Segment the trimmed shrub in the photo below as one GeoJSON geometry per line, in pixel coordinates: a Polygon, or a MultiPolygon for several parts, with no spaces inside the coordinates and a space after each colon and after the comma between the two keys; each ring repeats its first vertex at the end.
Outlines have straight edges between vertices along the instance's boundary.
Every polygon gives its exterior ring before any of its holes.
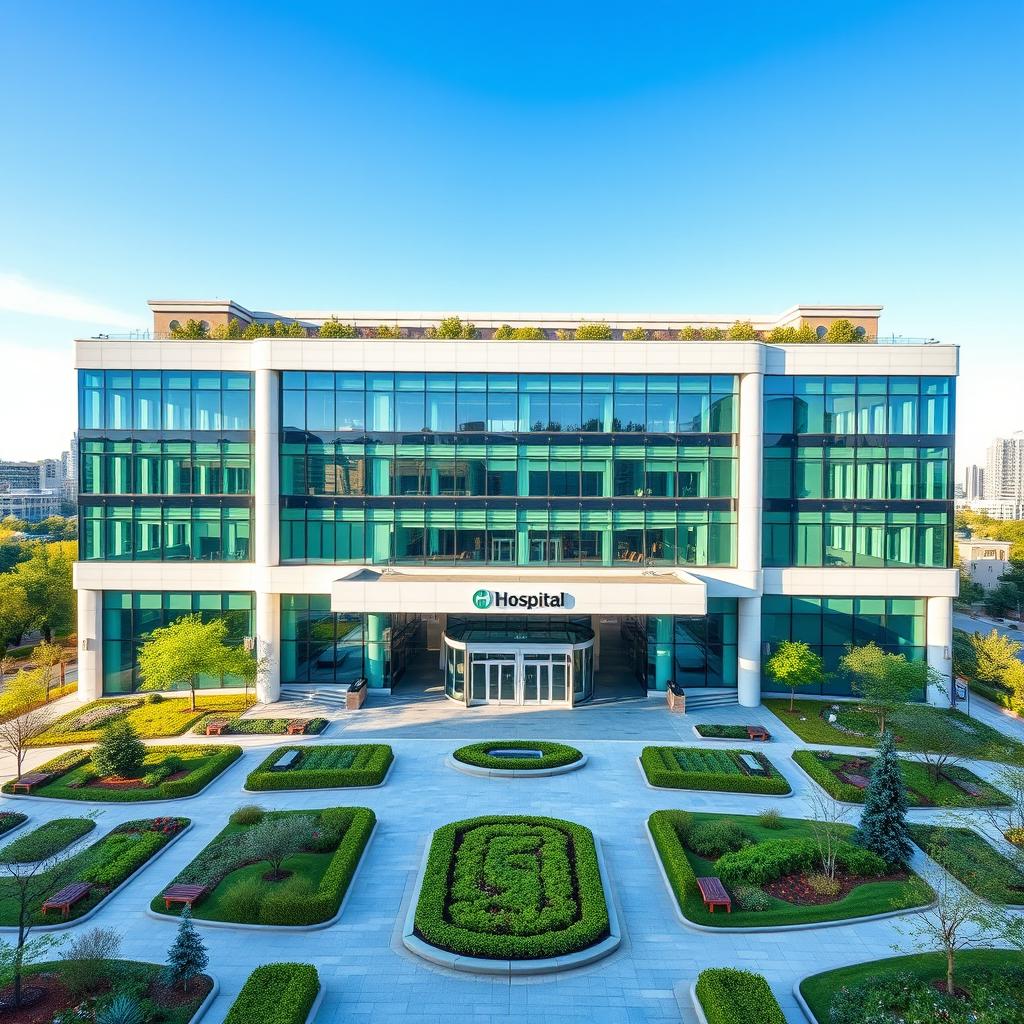
{"type": "Polygon", "coordinates": [[[574,747],[563,744],[543,741],[523,740],[498,740],[476,743],[459,748],[451,755],[458,761],[477,767],[512,771],[544,769],[572,764],[583,757],[582,752],[574,747]],[[543,756],[538,758],[529,757],[515,758],[491,756],[489,750],[514,750],[527,749],[541,751],[543,756]]]}
{"type": "Polygon", "coordinates": [[[748,740],[749,737],[745,726],[700,723],[695,726],[698,733],[702,736],[711,738],[748,740]]]}
{"type": "Polygon", "coordinates": [[[726,331],[726,338],[729,340],[759,340],[759,334],[750,321],[734,321],[726,331]]]}
{"type": "Polygon", "coordinates": [[[246,786],[249,790],[263,791],[374,786],[382,782],[394,758],[392,748],[386,744],[360,744],[347,746],[279,747],[247,777],[246,786]],[[354,754],[349,767],[325,768],[310,767],[308,762],[327,756],[331,751],[348,750],[354,754]],[[273,770],[272,765],[289,750],[298,750],[300,757],[296,765],[284,771],[273,770]]]}
{"type": "Polygon", "coordinates": [[[95,823],[92,819],[72,818],[65,818],[48,821],[28,834],[13,841],[0,851],[0,863],[26,864],[48,859],[63,850],[95,828],[95,823]]]}
{"type": "Polygon", "coordinates": [[[746,971],[729,968],[714,968],[701,971],[696,984],[696,993],[708,1024],[786,1024],[786,1019],[766,980],[763,976],[746,971]]]}
{"type": "Polygon", "coordinates": [[[650,784],[662,788],[687,789],[758,794],[783,795],[791,792],[791,786],[762,753],[751,754],[769,774],[763,775],[744,774],[736,758],[742,751],[700,748],[650,746],[642,749],[640,763],[650,784]],[[681,758],[706,766],[698,770],[684,769],[680,763],[681,758]]]}
{"type": "Polygon", "coordinates": [[[318,330],[318,336],[324,338],[354,338],[358,335],[354,324],[345,323],[333,317],[323,321],[318,330]]]}
{"type": "Polygon", "coordinates": [[[706,822],[693,826],[684,840],[686,846],[703,858],[716,860],[729,852],[740,850],[750,842],[748,836],[738,824],[728,818],[716,821],[706,822]]]}
{"type": "Polygon", "coordinates": [[[425,332],[426,337],[432,339],[454,340],[463,339],[475,339],[478,335],[477,328],[472,323],[464,322],[457,316],[451,316],[442,319],[436,327],[428,327],[425,332]]]}
{"type": "Polygon", "coordinates": [[[313,965],[293,963],[274,963],[260,966],[252,972],[226,1016],[223,1024],[304,1024],[319,991],[320,985],[317,970],[313,965]]]}
{"type": "Polygon", "coordinates": [[[264,892],[256,904],[259,923],[267,925],[304,924],[303,904],[316,897],[316,886],[311,880],[295,876],[277,884],[268,892],[264,892]]]}
{"type": "Polygon", "coordinates": [[[254,824],[260,820],[266,812],[262,806],[255,804],[246,804],[239,807],[230,815],[229,820],[231,824],[238,825],[250,825],[254,824]]]}
{"type": "Polygon", "coordinates": [[[229,886],[220,898],[220,905],[227,917],[233,922],[251,924],[258,923],[260,916],[261,902],[264,898],[265,885],[258,877],[248,876],[236,880],[229,886]]]}
{"type": "Polygon", "coordinates": [[[116,720],[105,726],[99,743],[92,753],[92,762],[97,771],[106,776],[116,776],[124,778],[138,778],[142,773],[142,768],[146,753],[146,749],[135,730],[126,720],[116,720]]]}
{"type": "Polygon", "coordinates": [[[758,823],[761,827],[772,830],[781,829],[781,814],[777,808],[769,808],[759,813],[757,817],[758,823]]]}
{"type": "Polygon", "coordinates": [[[649,334],[647,330],[638,326],[631,329],[622,330],[622,340],[644,341],[649,339],[649,334]]]}
{"type": "MultiPolygon", "coordinates": [[[[720,856],[715,863],[715,874],[727,885],[745,884],[761,886],[787,875],[820,869],[820,851],[815,840],[807,838],[791,839],[769,839],[720,856]]],[[[844,842],[839,844],[836,860],[839,869],[858,877],[883,876],[886,872],[886,864],[881,858],[866,850],[844,842]]]]}
{"type": "Polygon", "coordinates": [[[771,907],[771,898],[763,890],[753,886],[739,885],[734,888],[732,896],[739,909],[754,912],[765,912],[771,907]]]}
{"type": "Polygon", "coordinates": [[[575,330],[574,335],[576,340],[612,340],[612,329],[606,322],[581,322],[575,330]]]}
{"type": "Polygon", "coordinates": [[[653,812],[648,820],[648,826],[663,867],[680,907],[684,905],[687,898],[699,894],[695,873],[685,853],[683,842],[692,825],[693,817],[689,812],[673,810],[653,812]]]}

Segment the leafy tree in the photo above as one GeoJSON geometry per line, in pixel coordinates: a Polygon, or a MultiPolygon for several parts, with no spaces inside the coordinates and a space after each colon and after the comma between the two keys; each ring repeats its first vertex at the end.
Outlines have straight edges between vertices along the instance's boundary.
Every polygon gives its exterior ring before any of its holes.
{"type": "Polygon", "coordinates": [[[631,329],[624,330],[622,334],[623,340],[637,340],[641,341],[648,340],[649,335],[647,330],[638,326],[631,329]]]}
{"type": "Polygon", "coordinates": [[[985,599],[986,592],[982,586],[971,578],[962,563],[959,567],[959,595],[957,599],[958,603],[964,605],[970,605],[981,602],[985,599]]]}
{"type": "Polygon", "coordinates": [[[336,318],[333,316],[320,325],[318,332],[319,336],[325,338],[354,338],[358,335],[354,324],[344,323],[336,318]]]}
{"type": "Polygon", "coordinates": [[[865,336],[848,319],[839,319],[832,322],[828,327],[824,336],[824,341],[835,344],[847,344],[861,342],[865,336]]]}
{"type": "Polygon", "coordinates": [[[0,654],[4,653],[9,646],[17,645],[32,620],[32,613],[25,589],[12,573],[0,575],[0,654]]]}
{"type": "Polygon", "coordinates": [[[721,328],[715,327],[706,327],[701,329],[701,334],[704,340],[708,340],[712,341],[723,340],[724,336],[724,332],[721,328]]]}
{"type": "Polygon", "coordinates": [[[43,641],[33,648],[32,657],[34,664],[42,673],[46,700],[50,699],[50,691],[54,684],[59,682],[65,659],[65,653],[63,647],[59,644],[43,641]]]}
{"type": "Polygon", "coordinates": [[[253,340],[264,337],[281,337],[304,338],[308,336],[306,329],[301,323],[294,321],[286,323],[278,320],[271,323],[255,321],[246,326],[241,336],[247,340],[253,340]]]}
{"type": "Polygon", "coordinates": [[[147,640],[139,650],[138,661],[143,690],[167,690],[186,682],[190,690],[192,710],[196,707],[196,689],[201,675],[218,677],[227,674],[238,674],[237,669],[243,663],[248,652],[226,645],[227,625],[223,618],[216,618],[206,623],[198,613],[182,617],[165,627],[154,629],[147,640]]]}
{"type": "Polygon", "coordinates": [[[182,325],[172,328],[169,333],[172,339],[189,340],[199,340],[209,338],[209,331],[200,320],[190,318],[182,325]]]}
{"type": "Polygon", "coordinates": [[[851,648],[841,660],[841,667],[852,679],[852,690],[861,696],[865,707],[878,721],[880,734],[884,733],[887,719],[895,710],[907,702],[915,691],[926,689],[929,678],[927,664],[920,662],[909,662],[904,655],[885,652],[873,642],[864,646],[851,648]]]}
{"type": "Polygon", "coordinates": [[[965,630],[953,628],[952,655],[952,667],[954,675],[969,679],[975,678],[978,667],[978,661],[972,636],[965,630]]]}
{"type": "Polygon", "coordinates": [[[727,340],[758,340],[759,336],[757,332],[750,321],[736,321],[727,329],[726,336],[727,340]]]}
{"type": "Polygon", "coordinates": [[[892,734],[887,729],[882,736],[878,753],[872,766],[862,816],[855,834],[857,843],[878,855],[893,869],[902,869],[910,861],[913,849],[906,821],[907,799],[892,734]]]}
{"type": "Polygon", "coordinates": [[[76,605],[72,576],[73,564],[76,557],[76,545],[72,542],[58,542],[46,544],[38,543],[31,545],[30,557],[16,566],[13,574],[16,582],[24,589],[32,619],[30,625],[40,629],[44,638],[49,641],[55,635],[65,635],[73,629],[76,605]]]}
{"type": "Polygon", "coordinates": [[[218,324],[213,326],[209,333],[210,339],[221,340],[235,340],[243,338],[243,329],[240,322],[237,318],[231,317],[227,324],[218,324]]]}
{"type": "Polygon", "coordinates": [[[193,925],[190,908],[186,905],[182,911],[178,931],[168,953],[168,962],[164,971],[169,985],[181,985],[183,991],[187,991],[192,980],[202,975],[209,963],[209,958],[202,938],[193,925]]]}
{"type": "Polygon", "coordinates": [[[476,327],[472,323],[464,322],[457,316],[451,316],[442,319],[436,327],[428,327],[426,331],[426,337],[433,339],[441,339],[452,340],[477,338],[478,334],[476,327]]]}
{"type": "Polygon", "coordinates": [[[612,337],[612,329],[608,324],[603,322],[580,322],[575,330],[574,334],[575,340],[610,340],[612,337]]]}
{"type": "Polygon", "coordinates": [[[690,341],[703,339],[703,333],[701,329],[691,326],[684,326],[678,333],[679,340],[690,341]]]}
{"type": "Polygon", "coordinates": [[[313,818],[290,816],[286,817],[264,817],[242,834],[241,841],[248,861],[256,863],[265,862],[271,867],[268,880],[275,881],[285,878],[289,874],[283,870],[283,863],[287,858],[312,842],[314,827],[313,818]]]}
{"type": "MultiPolygon", "coordinates": [[[[1013,666],[1021,665],[1018,656],[1024,648],[1023,644],[993,629],[986,635],[976,633],[969,637],[974,656],[974,672],[964,674],[981,682],[991,684],[1002,684],[1013,666]]],[[[954,650],[956,645],[956,637],[954,633],[954,650]]]]}
{"type": "Polygon", "coordinates": [[[146,749],[132,725],[126,720],[114,720],[103,728],[99,742],[92,752],[92,764],[102,775],[126,778],[137,778],[142,775],[146,749]]]}
{"type": "Polygon", "coordinates": [[[823,791],[815,788],[810,797],[810,816],[808,824],[817,844],[823,874],[830,882],[835,880],[839,851],[844,840],[843,836],[848,810],[823,791]]]}
{"type": "Polygon", "coordinates": [[[997,617],[1005,617],[1011,612],[1016,612],[1019,617],[1021,611],[1022,603],[1020,590],[1013,583],[1000,582],[996,588],[986,592],[984,600],[985,611],[990,615],[997,617]]]}
{"type": "Polygon", "coordinates": [[[819,340],[813,327],[808,324],[804,324],[798,327],[794,326],[776,327],[767,333],[764,339],[767,343],[778,344],[815,343],[819,340]]]}
{"type": "Polygon", "coordinates": [[[765,670],[775,683],[789,689],[791,694],[790,711],[794,711],[795,688],[820,684],[824,679],[824,675],[822,659],[805,642],[786,640],[781,642],[766,663],[765,670]]]}
{"type": "Polygon", "coordinates": [[[403,335],[403,329],[397,324],[392,325],[380,324],[375,328],[374,333],[375,337],[382,339],[400,339],[403,335]]]}

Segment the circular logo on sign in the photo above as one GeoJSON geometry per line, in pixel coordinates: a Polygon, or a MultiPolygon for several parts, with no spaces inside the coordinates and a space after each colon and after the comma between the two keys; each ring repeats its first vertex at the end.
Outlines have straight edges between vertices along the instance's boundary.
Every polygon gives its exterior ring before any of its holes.
{"type": "Polygon", "coordinates": [[[481,609],[485,609],[490,607],[492,602],[492,596],[490,591],[481,589],[475,592],[472,599],[475,607],[481,609]]]}

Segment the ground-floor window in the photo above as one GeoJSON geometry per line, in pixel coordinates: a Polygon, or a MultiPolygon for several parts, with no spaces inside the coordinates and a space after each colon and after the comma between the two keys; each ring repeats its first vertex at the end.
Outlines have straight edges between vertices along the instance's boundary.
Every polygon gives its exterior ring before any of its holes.
{"type": "Polygon", "coordinates": [[[706,687],[737,687],[737,600],[729,598],[708,598],[706,616],[648,616],[635,622],[646,633],[647,665],[647,689],[666,690],[670,681],[683,688],[706,687]]]}

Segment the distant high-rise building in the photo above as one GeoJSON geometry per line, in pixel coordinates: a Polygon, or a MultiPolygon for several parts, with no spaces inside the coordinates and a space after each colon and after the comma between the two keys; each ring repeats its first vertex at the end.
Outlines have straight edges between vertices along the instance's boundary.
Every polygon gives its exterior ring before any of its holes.
{"type": "Polygon", "coordinates": [[[0,490],[15,490],[38,489],[41,484],[40,462],[18,461],[0,461],[0,490]]]}
{"type": "Polygon", "coordinates": [[[987,449],[986,466],[984,470],[984,497],[989,500],[1006,500],[1019,501],[1024,500],[1024,431],[1018,431],[1008,437],[994,439],[987,449]]]}
{"type": "Polygon", "coordinates": [[[975,465],[970,465],[965,468],[963,484],[963,498],[969,501],[984,498],[985,471],[982,467],[975,465]]]}

